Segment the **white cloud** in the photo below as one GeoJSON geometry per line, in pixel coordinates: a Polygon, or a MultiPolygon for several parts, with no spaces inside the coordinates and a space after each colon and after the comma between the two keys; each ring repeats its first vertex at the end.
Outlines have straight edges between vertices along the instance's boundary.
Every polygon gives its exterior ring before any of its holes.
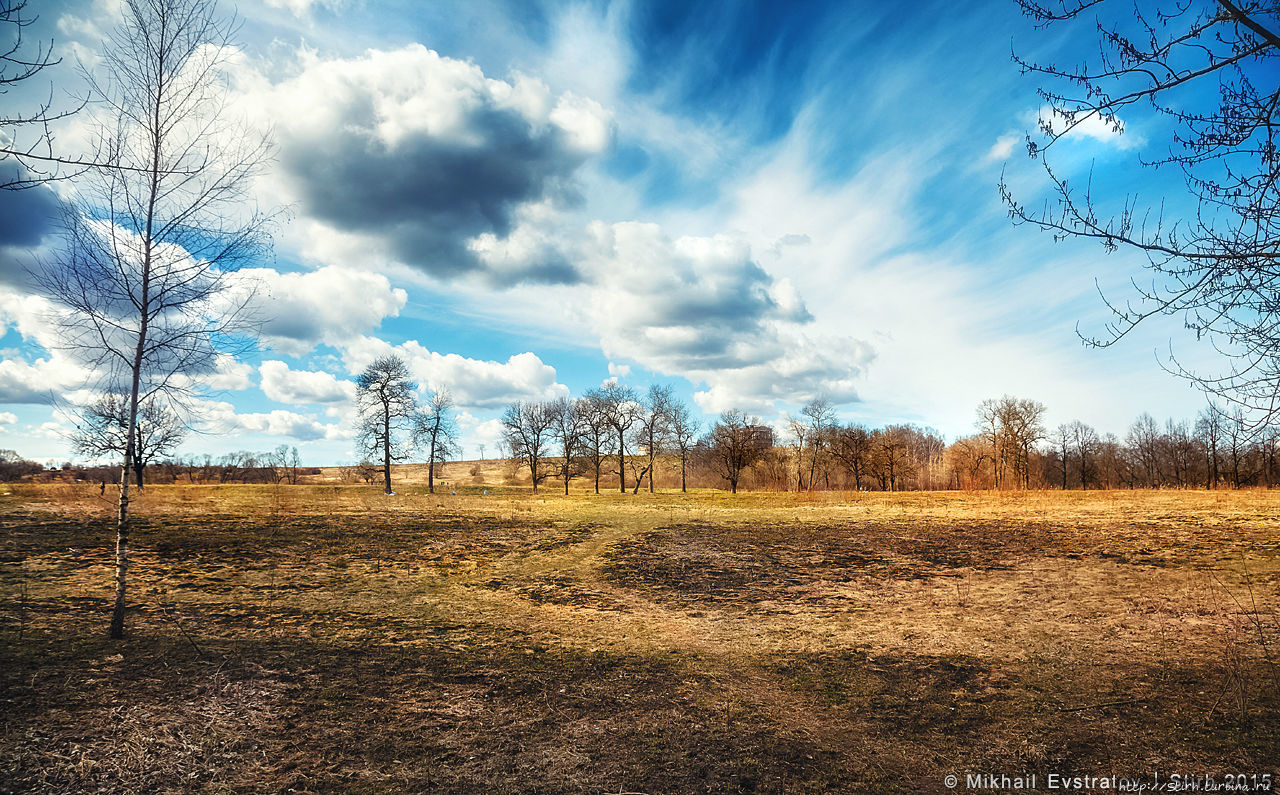
{"type": "Polygon", "coordinates": [[[56,353],[51,356],[28,361],[11,358],[0,359],[0,403],[19,404],[44,404],[52,402],[61,396],[63,392],[84,384],[90,376],[81,366],[56,353]]]}
{"type": "Polygon", "coordinates": [[[377,327],[384,318],[397,316],[407,301],[407,293],[402,288],[393,288],[388,278],[382,274],[335,266],[302,273],[280,273],[271,269],[247,269],[237,272],[232,300],[244,300],[252,292],[248,312],[262,321],[260,332],[262,341],[277,352],[297,356],[305,355],[320,343],[338,346],[377,327]]]}
{"type": "Polygon", "coordinates": [[[229,354],[222,353],[215,356],[215,368],[213,372],[197,377],[197,382],[211,389],[219,391],[238,391],[246,389],[252,386],[252,379],[253,367],[247,363],[238,361],[235,357],[229,354]]]}
{"type": "Polygon", "coordinates": [[[1081,139],[1086,138],[1117,147],[1122,150],[1135,149],[1146,142],[1142,137],[1126,130],[1125,122],[1117,117],[1114,121],[1109,122],[1097,114],[1081,115],[1074,125],[1069,124],[1067,119],[1055,113],[1051,107],[1045,106],[1040,108],[1036,117],[1037,128],[1041,130],[1046,123],[1055,132],[1067,131],[1065,138],[1081,139]]]}
{"type": "Polygon", "coordinates": [[[53,421],[47,421],[38,426],[34,426],[30,428],[31,435],[35,437],[49,440],[62,441],[68,437],[69,428],[61,423],[53,421]]]}
{"type": "Polygon", "coordinates": [[[11,425],[17,423],[18,419],[16,415],[11,412],[0,412],[0,425],[11,425]]]}
{"type": "MultiPolygon", "coordinates": [[[[804,329],[814,320],[791,280],[774,278],[754,260],[749,245],[738,236],[669,238],[657,225],[630,223],[609,224],[593,223],[586,261],[598,276],[587,309],[606,356],[629,358],[650,370],[707,385],[697,395],[698,403],[711,412],[733,407],[767,411],[776,401],[801,402],[816,394],[826,394],[840,402],[856,400],[855,380],[873,356],[868,344],[833,334],[818,340],[804,329]],[[619,274],[642,274],[629,280],[612,278],[619,274]]],[[[609,373],[625,376],[612,365],[609,373]]]]}
{"type": "Polygon", "coordinates": [[[276,360],[262,362],[259,368],[263,393],[271,400],[287,404],[308,403],[326,404],[346,402],[354,399],[355,387],[351,381],[341,380],[329,373],[321,371],[305,371],[293,370],[284,362],[276,360]]]}
{"type": "Polygon", "coordinates": [[[1007,160],[1011,155],[1021,139],[1019,135],[1011,133],[999,137],[985,155],[983,162],[988,163],[1007,160]]]}
{"type": "Polygon", "coordinates": [[[341,4],[341,0],[265,0],[267,6],[286,10],[298,16],[305,16],[310,13],[311,9],[318,6],[326,6],[334,9],[341,4]]]}
{"type": "Polygon", "coordinates": [[[461,454],[464,459],[480,456],[479,446],[484,445],[484,458],[495,458],[501,456],[504,429],[500,419],[494,418],[483,420],[468,412],[459,412],[456,419],[459,428],[463,433],[465,448],[461,454]]]}
{"type": "Polygon", "coordinates": [[[610,145],[613,127],[609,111],[591,99],[567,91],[555,97],[543,82],[517,72],[505,80],[487,76],[476,64],[440,55],[418,43],[391,51],[371,50],[358,58],[330,59],[302,50],[293,74],[274,84],[251,64],[239,64],[235,81],[242,87],[239,102],[246,113],[273,127],[279,146],[279,167],[264,184],[264,190],[298,207],[302,219],[283,236],[316,262],[339,264],[357,260],[408,265],[443,279],[480,271],[500,281],[523,280],[559,283],[576,280],[571,263],[561,260],[535,262],[518,270],[503,268],[501,260],[476,258],[470,243],[486,234],[505,239],[523,205],[549,201],[566,205],[576,198],[575,173],[581,164],[610,145]]]}
{"type": "Polygon", "coordinates": [[[24,339],[38,344],[47,350],[55,349],[61,338],[54,321],[56,311],[54,305],[43,297],[0,287],[0,337],[11,329],[17,331],[24,339]]]}
{"type": "Polygon", "coordinates": [[[555,368],[542,362],[532,351],[513,355],[504,362],[473,359],[454,354],[443,354],[431,351],[412,340],[396,346],[375,338],[365,337],[344,349],[344,361],[352,373],[358,372],[378,357],[395,353],[403,357],[420,386],[433,391],[448,387],[460,407],[495,408],[517,400],[545,400],[568,395],[568,388],[557,382],[555,368]]]}
{"type": "Polygon", "coordinates": [[[608,371],[611,376],[615,376],[621,378],[625,378],[631,374],[631,368],[629,365],[621,364],[616,364],[611,361],[608,364],[608,371]]]}
{"type": "Polygon", "coordinates": [[[349,439],[353,436],[353,428],[340,423],[323,423],[314,417],[285,410],[275,410],[267,412],[238,413],[233,405],[224,401],[197,401],[192,406],[193,413],[198,419],[198,426],[206,431],[219,434],[242,433],[255,433],[292,438],[301,441],[349,439]]]}

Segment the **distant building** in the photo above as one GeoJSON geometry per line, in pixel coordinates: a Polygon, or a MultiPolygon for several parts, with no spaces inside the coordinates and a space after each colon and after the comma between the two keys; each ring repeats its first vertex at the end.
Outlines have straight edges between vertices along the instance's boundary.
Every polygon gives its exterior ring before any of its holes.
{"type": "Polygon", "coordinates": [[[750,425],[745,428],[750,436],[751,442],[759,449],[766,450],[774,447],[774,433],[772,427],[761,425],[750,425]]]}

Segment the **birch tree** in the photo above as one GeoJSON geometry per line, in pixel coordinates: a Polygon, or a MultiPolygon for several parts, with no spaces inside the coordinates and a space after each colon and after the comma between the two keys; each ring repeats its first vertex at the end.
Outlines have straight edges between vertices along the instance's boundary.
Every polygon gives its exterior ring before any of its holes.
{"type": "Polygon", "coordinates": [[[270,151],[266,138],[236,126],[226,114],[226,90],[219,70],[231,49],[235,20],[217,15],[213,0],[125,0],[123,20],[103,49],[100,71],[85,76],[94,102],[97,141],[95,163],[75,180],[75,196],[64,214],[63,246],[36,274],[36,282],[63,311],[59,317],[64,344],[92,371],[101,374],[104,390],[127,396],[126,429],[117,513],[116,594],[110,628],[111,638],[124,637],[130,518],[129,474],[137,456],[136,435],[140,404],[160,395],[177,404],[194,389],[192,376],[213,370],[217,342],[245,330],[242,310],[250,296],[240,291],[238,300],[231,300],[229,275],[241,265],[260,259],[267,249],[269,217],[255,210],[247,194],[251,180],[270,151]]]}
{"type": "Polygon", "coordinates": [[[585,454],[592,468],[594,479],[594,492],[600,494],[600,476],[603,463],[612,453],[612,430],[600,396],[594,393],[589,394],[578,401],[578,410],[583,422],[583,434],[582,439],[585,454]]]}

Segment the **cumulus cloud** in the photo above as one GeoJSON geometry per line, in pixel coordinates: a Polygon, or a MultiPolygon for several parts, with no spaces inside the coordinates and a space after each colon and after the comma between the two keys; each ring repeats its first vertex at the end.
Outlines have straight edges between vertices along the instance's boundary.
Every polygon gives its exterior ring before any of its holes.
{"type": "Polygon", "coordinates": [[[27,342],[43,348],[47,353],[42,356],[32,351],[6,351],[0,362],[0,403],[21,404],[48,404],[63,392],[86,384],[92,374],[83,365],[58,347],[59,337],[53,319],[54,308],[46,299],[12,290],[0,288],[0,336],[13,329],[27,342]]]}
{"type": "MultiPolygon", "coordinates": [[[[535,262],[521,256],[509,268],[497,257],[479,258],[471,242],[488,234],[490,243],[508,238],[520,207],[550,200],[561,205],[576,200],[574,173],[587,157],[606,148],[612,135],[609,114],[593,101],[567,93],[555,96],[540,81],[518,74],[506,81],[487,77],[476,64],[445,57],[416,43],[394,51],[370,51],[360,58],[327,60],[304,53],[298,73],[285,81],[259,87],[245,102],[274,123],[279,149],[280,177],[306,218],[348,239],[342,250],[361,249],[444,278],[479,271],[501,280],[567,282],[577,280],[573,266],[549,248],[535,262]]],[[[317,246],[308,251],[324,262],[327,252],[317,246]]]]}
{"type": "Polygon", "coordinates": [[[215,357],[213,372],[202,375],[197,379],[198,383],[217,391],[237,391],[249,388],[252,384],[253,367],[247,363],[238,361],[235,357],[229,354],[222,353],[215,357]]]}
{"type": "Polygon", "coordinates": [[[393,354],[402,356],[421,386],[433,391],[448,388],[459,406],[475,408],[496,408],[517,400],[545,400],[569,395],[568,387],[557,382],[555,368],[542,362],[538,356],[530,352],[513,355],[504,362],[474,359],[454,354],[442,354],[428,350],[415,340],[395,346],[378,339],[366,337],[344,349],[344,359],[351,372],[359,372],[377,357],[393,354]]]}
{"type": "Polygon", "coordinates": [[[315,417],[286,410],[275,410],[267,412],[238,413],[232,404],[224,401],[196,401],[191,406],[194,416],[199,418],[198,426],[205,431],[222,434],[235,433],[257,433],[291,438],[300,441],[331,440],[350,439],[353,434],[352,428],[340,423],[324,423],[315,417]]]}
{"type": "MultiPolygon", "coordinates": [[[[753,259],[749,245],[732,236],[670,238],[655,224],[625,223],[592,223],[586,261],[598,275],[589,311],[605,353],[612,358],[626,357],[658,373],[682,376],[707,387],[695,395],[701,407],[712,412],[732,407],[766,410],[776,401],[800,402],[820,392],[841,403],[858,399],[853,383],[873,356],[868,344],[843,337],[814,338],[804,331],[813,318],[790,280],[774,278],[753,259]],[[610,278],[611,274],[637,274],[630,278],[610,278]]],[[[626,374],[610,366],[611,375],[626,374]]]]}
{"type": "Polygon", "coordinates": [[[42,297],[11,289],[0,288],[0,337],[11,329],[17,331],[24,339],[35,342],[48,349],[54,347],[59,338],[53,321],[55,308],[48,300],[42,297]]]}
{"type": "Polygon", "coordinates": [[[305,273],[280,273],[271,269],[247,269],[237,272],[230,301],[243,301],[249,296],[249,315],[261,320],[260,335],[262,342],[281,353],[297,356],[304,355],[321,343],[337,346],[377,327],[384,318],[397,316],[407,301],[406,290],[392,287],[388,278],[382,274],[348,268],[331,266],[305,273]]]}
{"type": "Polygon", "coordinates": [[[467,458],[473,456],[480,457],[480,446],[485,446],[484,458],[500,457],[503,444],[504,430],[501,420],[496,418],[483,420],[468,412],[464,411],[458,413],[456,420],[468,447],[462,451],[462,457],[467,458]]]}
{"type": "Polygon", "coordinates": [[[18,420],[17,416],[11,412],[0,412],[0,426],[16,424],[18,420]]]}
{"type": "MultiPolygon", "coordinates": [[[[25,284],[28,280],[26,269],[31,263],[30,252],[50,240],[62,205],[51,189],[41,186],[23,190],[0,190],[0,284],[25,284]]],[[[21,165],[11,160],[0,160],[0,184],[24,177],[27,173],[21,165]]]]}
{"type": "Polygon", "coordinates": [[[71,361],[57,355],[35,359],[30,362],[14,358],[0,359],[0,403],[13,404],[47,404],[53,402],[63,392],[83,383],[85,379],[85,372],[71,361]]]}
{"type": "Polygon", "coordinates": [[[295,404],[302,403],[325,404],[347,402],[354,398],[355,388],[353,382],[338,379],[328,372],[292,370],[284,361],[270,360],[259,365],[262,392],[270,399],[282,403],[295,404]]]}

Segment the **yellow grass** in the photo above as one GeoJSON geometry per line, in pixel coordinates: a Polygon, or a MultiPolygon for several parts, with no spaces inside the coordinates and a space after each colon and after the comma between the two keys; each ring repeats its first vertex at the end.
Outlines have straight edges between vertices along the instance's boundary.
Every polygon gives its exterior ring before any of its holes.
{"type": "Polygon", "coordinates": [[[116,645],[104,639],[111,592],[111,506],[92,485],[1,486],[4,682],[16,709],[3,734],[0,772],[19,788],[383,789],[656,791],[775,790],[943,791],[946,773],[1127,773],[1279,773],[1277,702],[1280,492],[842,493],[560,494],[458,484],[471,475],[464,469],[442,473],[456,494],[425,495],[413,470],[402,471],[395,497],[365,486],[150,486],[138,501],[130,640],[116,645]]]}

